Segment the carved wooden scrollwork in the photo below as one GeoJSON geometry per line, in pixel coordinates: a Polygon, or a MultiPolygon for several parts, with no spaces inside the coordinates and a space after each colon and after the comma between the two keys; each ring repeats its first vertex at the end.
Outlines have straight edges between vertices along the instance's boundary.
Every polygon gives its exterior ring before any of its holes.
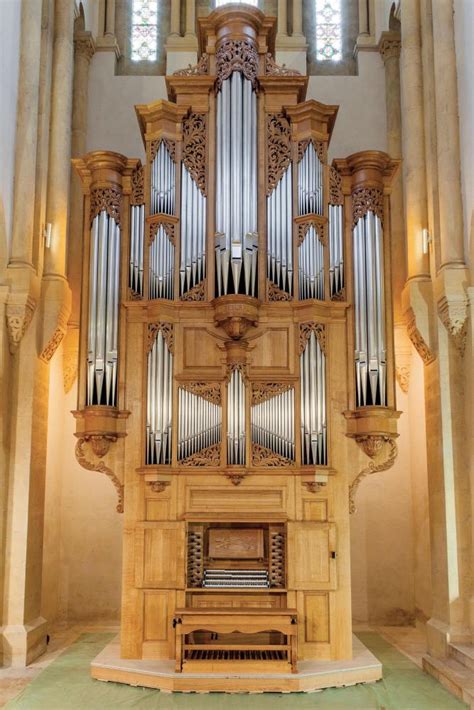
{"type": "Polygon", "coordinates": [[[267,280],[267,287],[268,301],[272,302],[293,301],[292,296],[287,292],[282,290],[275,284],[271,280],[267,280]]]}
{"type": "Polygon", "coordinates": [[[346,291],[344,287],[341,290],[331,296],[331,301],[340,302],[342,302],[346,300],[346,291]]]}
{"type": "Polygon", "coordinates": [[[115,474],[103,461],[94,462],[87,459],[84,450],[84,446],[89,443],[95,456],[102,458],[108,451],[111,443],[115,441],[117,437],[101,436],[86,436],[78,439],[75,449],[75,455],[78,462],[84,469],[105,474],[109,477],[117,491],[118,501],[116,508],[117,512],[123,513],[124,500],[124,487],[115,474]]]}
{"type": "Polygon", "coordinates": [[[298,164],[302,159],[304,154],[310,142],[312,143],[315,150],[321,163],[327,163],[327,147],[325,143],[317,140],[313,138],[308,138],[298,142],[298,164]]]}
{"type": "Polygon", "coordinates": [[[269,467],[290,466],[294,466],[294,461],[291,460],[276,453],[272,450],[253,442],[252,445],[252,464],[255,466],[269,467]]]}
{"type": "Polygon", "coordinates": [[[120,226],[122,195],[120,191],[114,188],[96,188],[91,191],[90,204],[90,221],[91,225],[97,215],[104,211],[120,226]]]}
{"type": "Polygon", "coordinates": [[[183,120],[183,161],[185,166],[205,197],[207,193],[206,168],[206,146],[207,124],[207,118],[205,114],[191,113],[187,118],[183,120]]]}
{"type": "Polygon", "coordinates": [[[147,352],[150,352],[153,347],[157,333],[160,331],[166,342],[168,348],[171,353],[174,353],[174,335],[173,324],[164,322],[160,322],[156,323],[151,323],[148,325],[147,342],[147,352]]]}
{"type": "Polygon", "coordinates": [[[221,444],[218,443],[201,450],[184,459],[179,461],[180,466],[190,467],[197,466],[195,467],[220,466],[220,456],[221,444]]]}
{"type": "Polygon", "coordinates": [[[325,225],[312,219],[306,221],[298,223],[298,228],[297,241],[298,245],[302,244],[311,226],[313,226],[322,245],[327,247],[327,237],[326,232],[325,225]]]}
{"type": "Polygon", "coordinates": [[[267,114],[267,195],[271,194],[289,166],[291,159],[290,137],[291,139],[290,123],[283,113],[267,114]]]}
{"type": "Polygon", "coordinates": [[[225,475],[234,486],[239,486],[246,477],[248,475],[244,473],[238,473],[226,472],[225,475]]]}
{"type": "Polygon", "coordinates": [[[398,450],[395,438],[391,436],[375,434],[375,435],[356,436],[357,443],[371,460],[367,467],[364,468],[353,481],[349,488],[349,511],[352,515],[356,511],[355,498],[359,486],[363,478],[369,475],[387,470],[392,466],[397,456],[398,450]]]}
{"type": "Polygon", "coordinates": [[[248,364],[241,362],[235,362],[233,363],[228,363],[226,366],[226,381],[229,382],[233,371],[240,371],[242,378],[246,383],[248,380],[248,364]]]}
{"type": "Polygon", "coordinates": [[[160,481],[148,481],[147,483],[151,490],[155,493],[161,493],[165,491],[166,487],[170,486],[170,481],[158,480],[160,481]]]}
{"type": "Polygon", "coordinates": [[[176,163],[176,143],[174,140],[167,138],[159,138],[151,142],[150,147],[151,160],[155,160],[154,159],[159,149],[161,142],[163,142],[172,160],[176,163]]]}
{"type": "Polygon", "coordinates": [[[314,322],[308,322],[300,324],[299,349],[300,355],[306,349],[306,345],[312,332],[314,332],[323,353],[326,353],[326,332],[325,325],[314,322]]]}
{"type": "Polygon", "coordinates": [[[265,57],[265,74],[268,76],[301,76],[301,72],[295,69],[288,68],[285,64],[279,66],[275,61],[274,57],[271,53],[267,53],[265,57]]]}
{"type": "Polygon", "coordinates": [[[280,382],[282,383],[266,382],[254,382],[252,386],[252,397],[251,401],[252,405],[259,404],[287,391],[293,387],[292,383],[288,383],[280,382]]]}
{"type": "Polygon", "coordinates": [[[318,492],[328,484],[326,482],[304,481],[303,480],[302,484],[307,490],[309,492],[315,494],[318,492]]]}
{"type": "Polygon", "coordinates": [[[329,203],[332,205],[343,205],[344,201],[344,197],[342,189],[342,178],[339,172],[331,165],[329,176],[329,203]]]}
{"type": "Polygon", "coordinates": [[[144,191],[144,168],[141,164],[132,174],[131,183],[132,187],[130,199],[130,205],[135,206],[144,204],[145,200],[144,191]]]}
{"type": "Polygon", "coordinates": [[[174,72],[173,73],[174,76],[186,76],[205,75],[209,73],[209,57],[207,53],[203,53],[200,58],[197,64],[193,65],[189,64],[185,69],[181,69],[174,72]]]}
{"type": "Polygon", "coordinates": [[[193,382],[180,383],[180,387],[192,393],[201,397],[214,404],[221,405],[221,388],[220,383],[216,382],[215,383],[193,382]]]}
{"type": "Polygon", "coordinates": [[[150,224],[149,231],[149,235],[148,242],[150,246],[155,239],[160,227],[164,227],[163,228],[170,242],[175,245],[175,223],[164,220],[163,221],[153,222],[150,224]]]}
{"type": "Polygon", "coordinates": [[[371,188],[359,187],[352,194],[352,211],[353,219],[352,224],[353,229],[357,223],[369,210],[378,216],[383,226],[384,218],[384,210],[383,191],[379,188],[371,188]]]}
{"type": "Polygon", "coordinates": [[[254,89],[258,89],[258,82],[257,78],[258,70],[258,53],[256,48],[249,40],[235,40],[229,39],[222,42],[219,46],[216,53],[216,67],[217,79],[216,83],[217,89],[220,89],[223,81],[230,77],[234,71],[240,71],[246,78],[252,82],[254,89]]]}
{"type": "Polygon", "coordinates": [[[192,301],[197,302],[205,300],[205,279],[188,291],[181,296],[181,301],[192,301]]]}

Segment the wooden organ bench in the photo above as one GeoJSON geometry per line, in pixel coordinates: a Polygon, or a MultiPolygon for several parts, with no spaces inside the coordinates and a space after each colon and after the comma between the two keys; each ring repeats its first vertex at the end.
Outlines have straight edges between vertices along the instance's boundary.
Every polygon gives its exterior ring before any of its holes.
{"type": "Polygon", "coordinates": [[[296,672],[297,656],[297,609],[221,608],[195,609],[189,608],[176,609],[173,621],[176,633],[176,672],[195,671],[219,672],[231,670],[251,671],[254,664],[261,671],[263,662],[268,672],[296,672]],[[204,643],[201,638],[195,638],[198,632],[207,632],[208,637],[204,643]],[[277,633],[286,640],[278,642],[272,637],[277,633]],[[264,639],[255,637],[257,634],[265,635],[264,639]]]}

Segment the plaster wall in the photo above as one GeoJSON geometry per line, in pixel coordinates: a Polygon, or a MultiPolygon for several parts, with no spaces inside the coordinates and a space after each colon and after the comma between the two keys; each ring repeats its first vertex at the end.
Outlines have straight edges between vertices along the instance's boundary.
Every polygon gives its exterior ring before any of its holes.
{"type": "Polygon", "coordinates": [[[8,254],[12,228],[13,188],[17,100],[19,65],[21,3],[16,0],[1,0],[0,5],[0,45],[2,49],[2,74],[0,84],[0,153],[1,157],[0,168],[0,267],[4,258],[8,254]]]}

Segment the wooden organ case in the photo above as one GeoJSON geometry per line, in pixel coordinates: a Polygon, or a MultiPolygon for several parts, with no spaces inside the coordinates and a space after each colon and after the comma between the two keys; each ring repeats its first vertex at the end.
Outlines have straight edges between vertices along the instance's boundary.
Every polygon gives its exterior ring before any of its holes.
{"type": "MultiPolygon", "coordinates": [[[[108,474],[118,493],[118,509],[124,512],[124,556],[120,659],[172,662],[171,680],[138,680],[134,671],[93,669],[94,676],[172,689],[308,689],[308,684],[297,685],[297,661],[336,661],[352,657],[349,538],[349,516],[357,464],[355,440],[370,457],[396,438],[389,254],[389,192],[397,163],[381,152],[366,151],[328,165],[327,152],[338,108],[305,99],[307,78],[274,63],[275,20],[246,5],[218,9],[200,22],[200,63],[167,78],[169,99],[135,107],[146,150],[146,164],[109,152],[93,152],[74,162],[83,182],[85,200],[83,302],[76,454],[83,466],[108,474]],[[206,681],[206,673],[257,673],[258,681],[206,681]],[[186,672],[203,673],[202,680],[185,683],[186,672]]],[[[361,673],[352,682],[377,678],[361,673]]]]}

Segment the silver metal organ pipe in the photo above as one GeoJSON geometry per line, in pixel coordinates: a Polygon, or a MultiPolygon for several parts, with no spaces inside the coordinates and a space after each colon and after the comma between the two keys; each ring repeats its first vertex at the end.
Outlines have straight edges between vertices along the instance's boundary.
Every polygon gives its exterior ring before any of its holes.
{"type": "Polygon", "coordinates": [[[172,393],[173,371],[173,355],[169,350],[161,331],[158,331],[152,348],[148,354],[147,383],[147,413],[146,436],[146,464],[171,464],[172,430],[172,393]]]}
{"type": "Polygon", "coordinates": [[[323,166],[316,151],[312,142],[310,141],[304,152],[303,156],[298,166],[298,215],[313,214],[322,215],[324,202],[323,197],[324,179],[323,166]]]}
{"type": "Polygon", "coordinates": [[[330,296],[331,298],[342,292],[344,285],[344,260],[343,237],[343,206],[329,204],[329,278],[330,296]]]}
{"type": "Polygon", "coordinates": [[[293,295],[292,211],[292,168],[290,164],[271,194],[267,198],[267,233],[268,237],[267,250],[267,277],[281,290],[293,295]]]}
{"type": "Polygon", "coordinates": [[[120,263],[120,226],[104,210],[94,218],[91,228],[89,315],[87,358],[87,405],[97,405],[116,406],[117,398],[118,330],[119,307],[120,263]]]}
{"type": "Polygon", "coordinates": [[[357,222],[353,230],[354,251],[354,298],[355,320],[355,365],[357,406],[379,405],[386,406],[386,355],[385,322],[384,271],[383,255],[384,253],[382,224],[378,216],[370,210],[357,222]]]}
{"type": "Polygon", "coordinates": [[[178,393],[179,420],[178,425],[178,460],[182,461],[193,454],[209,447],[220,443],[222,434],[222,409],[221,405],[211,402],[205,398],[180,387],[178,393]]]}
{"type": "Polygon", "coordinates": [[[197,184],[184,164],[182,164],[181,217],[180,284],[180,295],[183,295],[199,284],[205,278],[206,272],[206,198],[202,193],[197,184]]]}
{"type": "Polygon", "coordinates": [[[130,218],[130,250],[129,273],[129,288],[135,294],[143,297],[143,253],[144,241],[145,219],[145,205],[132,205],[130,209],[131,213],[130,218]]]}
{"type": "Polygon", "coordinates": [[[327,465],[327,439],[325,381],[325,355],[320,346],[316,334],[312,332],[307,342],[305,350],[300,354],[301,393],[301,423],[302,461],[303,465],[327,465]]]}
{"type": "Polygon", "coordinates": [[[227,403],[227,440],[228,464],[235,465],[245,465],[245,390],[245,386],[240,370],[233,370],[228,386],[227,403]]]}
{"type": "Polygon", "coordinates": [[[299,290],[299,300],[312,299],[324,300],[324,248],[314,227],[311,225],[303,241],[298,248],[299,290]]]}
{"type": "Polygon", "coordinates": [[[291,460],[295,460],[294,419],[294,388],[292,387],[287,390],[251,407],[251,432],[252,442],[271,450],[277,454],[291,460]]]}
{"type": "Polygon", "coordinates": [[[217,275],[216,284],[218,296],[234,293],[243,293],[256,297],[258,239],[257,230],[257,112],[256,95],[251,83],[239,72],[234,72],[222,85],[217,97],[216,232],[215,250],[217,275]]]}
{"type": "Polygon", "coordinates": [[[159,214],[159,213],[175,215],[175,192],[176,170],[174,161],[172,159],[164,141],[161,141],[151,166],[151,214],[159,214]]]}
{"type": "Polygon", "coordinates": [[[155,237],[152,242],[149,249],[149,299],[173,299],[174,287],[174,254],[175,248],[162,225],[160,225],[155,237]]]}

